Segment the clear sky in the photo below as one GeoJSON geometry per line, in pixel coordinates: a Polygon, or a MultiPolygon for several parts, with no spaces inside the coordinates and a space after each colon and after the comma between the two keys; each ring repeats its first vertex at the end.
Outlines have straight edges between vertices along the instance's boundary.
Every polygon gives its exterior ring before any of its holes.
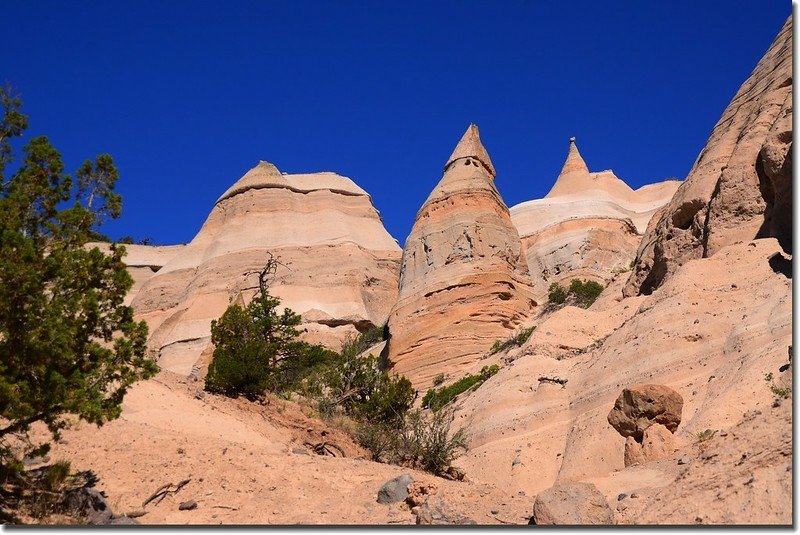
{"type": "Polygon", "coordinates": [[[48,135],[72,172],[83,160],[108,151],[122,172],[117,189],[123,194],[124,216],[101,229],[113,238],[130,235],[164,244],[189,242],[200,228],[218,196],[262,158],[286,172],[334,171],[349,177],[370,193],[389,232],[403,244],[419,208],[440,178],[444,162],[470,122],[476,122],[498,174],[496,183],[508,206],[546,195],[559,172],[572,135],[591,170],[612,169],[633,188],[670,177],[684,178],[722,112],[761,57],[792,10],[789,0],[727,1],[447,1],[334,0],[324,1],[87,1],[13,0],[3,3],[0,81],[9,81],[20,92],[31,120],[28,135],[48,135]]]}

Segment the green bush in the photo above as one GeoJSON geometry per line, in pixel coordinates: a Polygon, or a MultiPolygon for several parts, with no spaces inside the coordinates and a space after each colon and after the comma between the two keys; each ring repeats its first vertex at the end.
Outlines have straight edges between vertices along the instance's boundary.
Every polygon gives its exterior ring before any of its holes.
{"type": "Polygon", "coordinates": [[[353,346],[346,344],[344,354],[340,355],[320,379],[323,383],[321,390],[325,392],[323,403],[329,405],[332,411],[338,406],[346,414],[360,420],[372,422],[392,422],[402,419],[413,403],[414,391],[410,381],[404,377],[391,377],[381,369],[379,359],[373,355],[362,357],[346,349],[353,346]]]}
{"type": "Polygon", "coordinates": [[[572,279],[568,290],[557,283],[552,283],[549,288],[548,301],[554,304],[564,304],[569,297],[578,306],[585,308],[591,306],[604,289],[602,285],[594,281],[586,280],[572,279]]]}
{"type": "Polygon", "coordinates": [[[371,347],[380,342],[384,339],[385,326],[375,326],[360,334],[356,338],[348,339],[343,345],[341,353],[344,354],[353,354],[358,355],[364,352],[371,347]]]}
{"type": "Polygon", "coordinates": [[[568,294],[574,295],[580,307],[587,308],[593,303],[602,292],[604,288],[602,285],[594,281],[588,280],[582,281],[574,278],[571,282],[568,294]]]}
{"type": "Polygon", "coordinates": [[[134,282],[124,262],[125,248],[114,243],[102,249],[89,245],[105,222],[121,217],[122,197],[115,190],[119,174],[110,155],[101,153],[93,160],[87,160],[71,175],[66,173],[61,155],[44,135],[22,140],[29,120],[21,111],[22,102],[10,88],[0,87],[0,477],[19,469],[18,456],[44,454],[50,445],[40,433],[30,434],[31,425],[42,424],[56,440],[70,418],[75,417],[98,426],[121,416],[123,397],[135,382],[152,377],[159,367],[146,357],[147,323],[134,320],[134,310],[123,303],[134,282]]]}
{"type": "Polygon", "coordinates": [[[552,283],[549,288],[548,293],[548,302],[556,304],[563,304],[566,300],[567,296],[567,292],[560,284],[556,283],[552,283]]]}
{"type": "Polygon", "coordinates": [[[492,365],[483,367],[478,375],[469,374],[449,386],[429,389],[423,398],[422,403],[422,408],[429,408],[435,412],[451,402],[460,394],[470,389],[478,386],[499,371],[499,365],[492,365]]]}

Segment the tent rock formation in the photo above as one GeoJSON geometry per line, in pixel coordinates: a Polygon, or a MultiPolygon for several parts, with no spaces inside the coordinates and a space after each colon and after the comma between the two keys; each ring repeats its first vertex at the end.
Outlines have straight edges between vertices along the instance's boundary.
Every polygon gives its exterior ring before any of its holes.
{"type": "Polygon", "coordinates": [[[495,172],[475,125],[471,125],[446,163],[443,176],[419,211],[403,251],[398,300],[389,318],[390,340],[388,346],[388,357],[396,373],[405,375],[419,388],[426,386],[440,372],[455,373],[482,357],[497,339],[504,338],[526,318],[534,302],[529,288],[527,263],[521,252],[520,238],[494,182],[495,172]]]}

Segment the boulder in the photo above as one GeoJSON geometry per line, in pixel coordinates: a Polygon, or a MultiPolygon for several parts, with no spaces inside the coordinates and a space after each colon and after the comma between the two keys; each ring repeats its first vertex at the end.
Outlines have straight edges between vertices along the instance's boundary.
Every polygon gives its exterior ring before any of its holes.
{"type": "Polygon", "coordinates": [[[386,482],[378,491],[377,498],[378,503],[386,504],[406,501],[409,496],[408,486],[413,482],[413,477],[408,474],[403,474],[386,482]]]}
{"type": "Polygon", "coordinates": [[[421,505],[412,509],[412,511],[416,516],[416,525],[476,525],[474,520],[464,515],[449,504],[437,496],[431,496],[421,505]]]}
{"type": "Polygon", "coordinates": [[[634,437],[638,443],[642,443],[644,431],[653,424],[660,424],[666,427],[670,432],[674,433],[680,423],[683,401],[681,395],[671,388],[662,385],[644,384],[625,388],[617,399],[614,406],[608,415],[607,420],[623,437],[634,437]]]}
{"type": "Polygon", "coordinates": [[[709,257],[727,245],[756,238],[776,237],[786,252],[791,252],[791,198],[792,90],[792,20],[790,16],[766,53],[725,110],[685,180],[660,216],[652,220],[637,252],[635,267],[623,291],[625,296],[650,294],[689,260],[709,257]]]}
{"type": "Polygon", "coordinates": [[[534,502],[532,523],[539,525],[609,525],[614,523],[614,513],[601,492],[592,483],[578,482],[569,482],[558,484],[538,494],[534,502]]]}

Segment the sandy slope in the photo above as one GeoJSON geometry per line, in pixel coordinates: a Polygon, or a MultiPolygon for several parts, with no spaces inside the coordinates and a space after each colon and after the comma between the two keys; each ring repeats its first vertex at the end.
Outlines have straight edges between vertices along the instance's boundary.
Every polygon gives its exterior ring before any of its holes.
{"type": "Polygon", "coordinates": [[[193,396],[199,385],[163,371],[155,379],[136,385],[126,398],[123,417],[100,428],[81,423],[65,432],[63,442],[54,446],[51,459],[70,458],[74,469],[92,469],[100,478],[97,488],[105,491],[116,514],[143,509],[141,503],[163,484],[191,478],[191,482],[176,495],[145,507],[147,514],[137,519],[144,524],[413,524],[415,519],[406,505],[380,505],[375,501],[378,489],[387,480],[403,473],[412,473],[415,480],[436,483],[440,497],[480,523],[525,523],[530,513],[531,497],[506,494],[502,489],[470,481],[456,482],[437,478],[426,473],[367,461],[363,452],[340,432],[316,420],[305,417],[296,404],[273,398],[266,406],[208,395],[201,400],[193,396]],[[323,431],[327,439],[346,449],[347,459],[315,455],[301,445],[304,441],[321,442],[323,431]],[[195,499],[199,507],[192,511],[178,511],[179,503],[195,499]]]}

